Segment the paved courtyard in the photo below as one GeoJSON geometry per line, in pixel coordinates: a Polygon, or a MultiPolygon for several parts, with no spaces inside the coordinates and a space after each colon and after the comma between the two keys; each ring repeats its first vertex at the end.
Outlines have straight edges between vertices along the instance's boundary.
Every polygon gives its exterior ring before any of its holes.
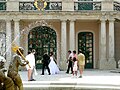
{"type": "Polygon", "coordinates": [[[48,75],[46,72],[45,75],[40,75],[41,74],[41,70],[37,70],[38,74],[37,76],[35,76],[36,81],[27,81],[27,71],[21,71],[19,72],[23,81],[24,85],[24,89],[26,90],[53,90],[57,88],[57,90],[120,90],[120,75],[119,70],[85,70],[84,73],[83,78],[79,78],[78,79],[79,73],[77,77],[73,77],[72,74],[66,74],[65,71],[60,71],[60,73],[55,75],[48,75]],[[50,89],[50,87],[54,87],[52,88],[50,89]],[[62,88],[64,89],[59,89],[62,88]]]}

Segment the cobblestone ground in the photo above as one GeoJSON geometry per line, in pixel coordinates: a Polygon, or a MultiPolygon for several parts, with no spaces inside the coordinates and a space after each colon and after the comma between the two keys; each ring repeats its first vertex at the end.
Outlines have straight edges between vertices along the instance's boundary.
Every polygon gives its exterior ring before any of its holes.
{"type": "MultiPolygon", "coordinates": [[[[111,81],[111,84],[114,79],[115,82],[114,83],[118,82],[118,80],[120,84],[120,73],[112,72],[110,71],[112,70],[85,70],[83,74],[83,78],[80,78],[88,81],[90,80],[88,79],[92,79],[91,83],[92,82],[97,80],[101,80],[101,81],[105,80],[109,82],[110,83],[111,81]]],[[[74,78],[72,74],[66,74],[65,71],[60,71],[60,73],[55,75],[49,75],[48,76],[47,71],[46,71],[45,75],[41,75],[41,70],[37,70],[38,74],[38,75],[35,76],[34,74],[34,76],[37,82],[38,81],[55,81],[59,80],[57,81],[64,79],[78,79],[79,73],[78,71],[78,76],[77,77],[75,76],[74,78]]],[[[19,75],[20,74],[23,81],[27,81],[27,71],[19,71],[19,75]]]]}
{"type": "MultiPolygon", "coordinates": [[[[34,76],[36,80],[37,81],[27,81],[27,71],[19,71],[20,74],[23,81],[24,86],[26,89],[24,90],[43,90],[45,89],[40,89],[39,88],[48,86],[49,84],[49,87],[54,87],[59,86],[59,88],[61,84],[61,86],[65,85],[65,87],[69,87],[69,88],[66,89],[67,90],[71,88],[70,87],[78,88],[82,88],[80,87],[85,88],[83,89],[77,89],[80,90],[120,90],[120,73],[118,71],[112,70],[97,70],[93,69],[95,70],[85,70],[82,78],[78,78],[79,74],[79,73],[78,71],[78,75],[77,77],[72,75],[73,74],[66,74],[65,71],[60,71],[60,73],[55,75],[48,75],[46,71],[45,75],[39,75],[41,74],[41,70],[37,70],[38,74],[36,77],[34,74],[34,76]],[[34,87],[39,89],[32,89],[30,89],[34,87]],[[90,89],[85,89],[87,87],[88,88],[90,89]],[[52,85],[54,86],[51,86],[52,85]],[[28,88],[29,86],[29,89],[28,88]]],[[[65,89],[60,89],[60,90],[64,90],[65,89]]],[[[50,89],[46,89],[45,90],[49,90],[50,89]]],[[[75,89],[70,89],[72,90],[73,90],[75,89]]]]}

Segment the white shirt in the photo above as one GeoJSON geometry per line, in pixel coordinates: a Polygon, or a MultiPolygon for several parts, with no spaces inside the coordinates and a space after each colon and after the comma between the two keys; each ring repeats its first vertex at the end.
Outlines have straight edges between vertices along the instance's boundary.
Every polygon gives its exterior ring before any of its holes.
{"type": "Polygon", "coordinates": [[[69,60],[71,56],[72,57],[73,57],[73,53],[70,53],[68,57],[69,60]]]}
{"type": "Polygon", "coordinates": [[[28,69],[33,69],[35,67],[35,57],[33,53],[31,53],[26,56],[26,60],[28,60],[29,61],[29,65],[31,66],[29,67],[28,65],[26,65],[27,71],[28,69]],[[30,68],[31,67],[31,68],[30,68]]]}

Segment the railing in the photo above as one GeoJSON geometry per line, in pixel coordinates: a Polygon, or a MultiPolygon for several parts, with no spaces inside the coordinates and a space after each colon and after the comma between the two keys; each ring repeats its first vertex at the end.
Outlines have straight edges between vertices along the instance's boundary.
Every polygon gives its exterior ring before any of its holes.
{"type": "MultiPolygon", "coordinates": [[[[77,11],[92,10],[90,11],[95,10],[101,10],[102,5],[101,2],[102,1],[75,1],[74,4],[74,10],[77,11]]],[[[39,10],[35,7],[34,2],[35,1],[31,1],[27,2],[24,1],[20,2],[19,3],[19,11],[36,11],[39,10]]],[[[47,11],[62,11],[62,1],[47,1],[47,5],[46,8],[43,8],[47,11]]],[[[7,1],[5,0],[0,0],[0,11],[5,11],[7,7],[7,1]]],[[[120,2],[114,1],[113,6],[114,11],[120,11],[120,2]]]]}
{"type": "Polygon", "coordinates": [[[120,3],[118,2],[114,2],[114,10],[116,11],[120,11],[120,3]]]}
{"type": "MultiPolygon", "coordinates": [[[[19,10],[22,11],[37,11],[37,9],[34,4],[34,2],[19,2],[19,10]]],[[[58,11],[62,10],[62,2],[54,2],[48,1],[47,4],[46,8],[43,8],[47,11],[51,10],[50,11],[52,10],[55,11],[59,10],[58,11]]]]}
{"type": "Polygon", "coordinates": [[[101,2],[99,1],[78,1],[74,2],[74,10],[101,10],[101,2]]]}
{"type": "Polygon", "coordinates": [[[6,1],[2,0],[4,1],[0,1],[0,11],[5,11],[6,9],[6,1]]]}

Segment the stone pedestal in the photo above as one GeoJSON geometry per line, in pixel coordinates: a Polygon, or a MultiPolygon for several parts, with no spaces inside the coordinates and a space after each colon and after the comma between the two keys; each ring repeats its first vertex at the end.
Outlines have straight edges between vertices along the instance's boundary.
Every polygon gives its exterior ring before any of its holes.
{"type": "Polygon", "coordinates": [[[15,0],[11,0],[7,1],[7,11],[19,11],[19,1],[15,0]]]}

